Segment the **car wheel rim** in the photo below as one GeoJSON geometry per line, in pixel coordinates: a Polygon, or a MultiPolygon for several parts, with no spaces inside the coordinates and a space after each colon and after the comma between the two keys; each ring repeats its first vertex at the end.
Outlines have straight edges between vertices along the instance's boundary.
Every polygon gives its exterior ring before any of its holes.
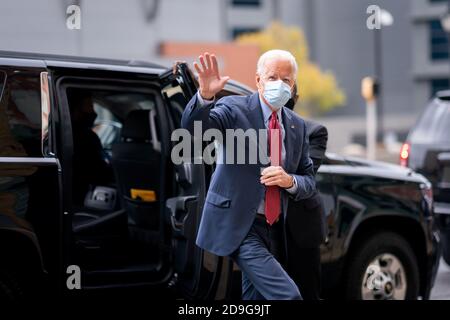
{"type": "Polygon", "coordinates": [[[406,297],[407,283],[405,270],[400,260],[392,254],[385,253],[377,256],[370,262],[365,271],[361,288],[362,300],[404,300],[406,297]]]}

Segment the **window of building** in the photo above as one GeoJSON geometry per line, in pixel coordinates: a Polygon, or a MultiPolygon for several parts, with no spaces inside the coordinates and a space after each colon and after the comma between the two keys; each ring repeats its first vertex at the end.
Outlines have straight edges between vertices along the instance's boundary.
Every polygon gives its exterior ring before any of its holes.
{"type": "Polygon", "coordinates": [[[237,27],[232,29],[232,38],[234,39],[241,35],[242,34],[247,33],[256,32],[260,31],[260,29],[256,27],[252,28],[253,27],[237,27]]]}
{"type": "Polygon", "coordinates": [[[245,6],[250,7],[248,6],[255,7],[259,7],[261,4],[261,0],[231,0],[232,5],[235,6],[245,6]]]}
{"type": "Polygon", "coordinates": [[[449,46],[448,37],[447,33],[443,29],[440,20],[433,20],[429,22],[430,38],[430,55],[431,60],[444,60],[449,58],[449,46]]]}
{"type": "Polygon", "coordinates": [[[431,97],[434,97],[437,92],[440,91],[445,90],[449,90],[450,88],[450,80],[448,79],[434,79],[432,80],[431,81],[431,97]]]}

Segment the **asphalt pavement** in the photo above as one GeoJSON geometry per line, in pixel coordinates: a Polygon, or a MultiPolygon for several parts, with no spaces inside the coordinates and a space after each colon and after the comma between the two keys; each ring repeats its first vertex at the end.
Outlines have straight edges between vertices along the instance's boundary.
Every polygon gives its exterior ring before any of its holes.
{"type": "Polygon", "coordinates": [[[441,259],[439,268],[435,284],[431,292],[430,300],[450,300],[450,267],[441,259]]]}

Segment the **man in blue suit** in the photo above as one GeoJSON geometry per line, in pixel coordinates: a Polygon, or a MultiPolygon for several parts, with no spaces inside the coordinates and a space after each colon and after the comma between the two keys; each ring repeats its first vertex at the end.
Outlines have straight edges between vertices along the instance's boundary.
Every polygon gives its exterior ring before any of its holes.
{"type": "MultiPolygon", "coordinates": [[[[289,52],[281,50],[272,50],[263,54],[258,61],[256,75],[257,93],[249,96],[227,96],[215,102],[215,97],[224,87],[229,78],[220,76],[216,57],[207,53],[199,57],[200,64],[193,62],[199,77],[199,91],[187,105],[182,118],[182,126],[193,133],[196,120],[202,123],[202,129],[216,129],[223,133],[233,130],[263,130],[266,134],[264,139],[258,141],[258,146],[268,146],[268,159],[260,158],[254,164],[250,161],[237,164],[229,159],[218,161],[216,168],[211,180],[197,237],[197,245],[206,250],[220,256],[230,256],[242,270],[242,299],[260,300],[301,299],[301,295],[295,283],[288,275],[279,262],[285,253],[286,246],[285,227],[287,203],[289,197],[296,201],[310,197],[315,189],[313,163],[309,156],[305,122],[293,112],[283,107],[289,99],[296,79],[297,65],[294,57],[289,52]]],[[[249,138],[234,151],[248,151],[252,145],[249,138]]],[[[219,149],[219,158],[228,153],[227,143],[223,142],[219,149]]]]}

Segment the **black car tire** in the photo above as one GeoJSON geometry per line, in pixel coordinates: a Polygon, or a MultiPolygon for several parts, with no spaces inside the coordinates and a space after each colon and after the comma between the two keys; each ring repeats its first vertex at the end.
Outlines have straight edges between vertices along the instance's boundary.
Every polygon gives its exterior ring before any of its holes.
{"type": "Polygon", "coordinates": [[[0,269],[0,301],[5,302],[15,303],[19,302],[23,300],[24,294],[22,288],[14,275],[11,271],[5,270],[0,269]]]}
{"type": "Polygon", "coordinates": [[[387,253],[392,255],[399,259],[405,270],[407,285],[405,300],[413,300],[417,299],[419,292],[419,272],[417,259],[409,243],[401,236],[393,232],[386,231],[374,234],[362,240],[360,244],[352,251],[347,264],[345,279],[345,296],[347,300],[361,300],[362,296],[361,292],[362,284],[365,272],[371,261],[381,254],[387,253]]]}

